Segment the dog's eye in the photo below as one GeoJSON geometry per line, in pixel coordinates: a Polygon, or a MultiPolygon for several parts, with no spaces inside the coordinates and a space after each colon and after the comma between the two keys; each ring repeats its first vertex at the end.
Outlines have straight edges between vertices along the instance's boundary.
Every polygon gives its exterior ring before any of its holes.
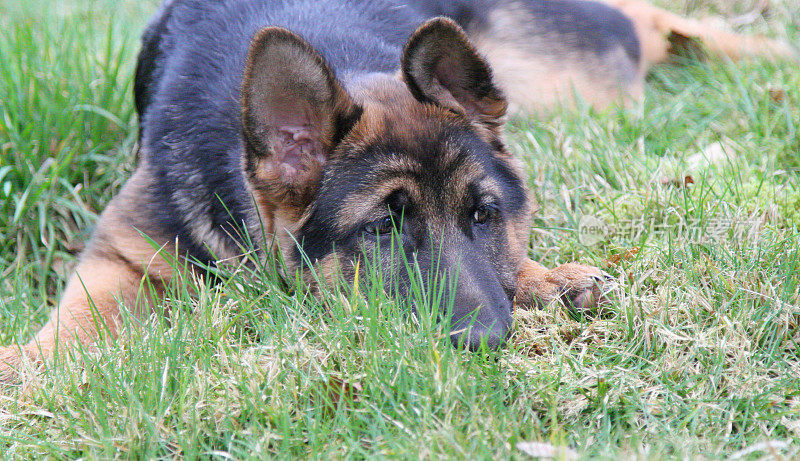
{"type": "Polygon", "coordinates": [[[387,216],[366,225],[364,231],[369,234],[379,234],[381,235],[390,233],[393,229],[393,220],[392,216],[387,216]]]}
{"type": "Polygon", "coordinates": [[[479,224],[483,224],[493,217],[499,212],[498,208],[494,205],[481,205],[474,211],[472,219],[474,223],[479,224]]]}

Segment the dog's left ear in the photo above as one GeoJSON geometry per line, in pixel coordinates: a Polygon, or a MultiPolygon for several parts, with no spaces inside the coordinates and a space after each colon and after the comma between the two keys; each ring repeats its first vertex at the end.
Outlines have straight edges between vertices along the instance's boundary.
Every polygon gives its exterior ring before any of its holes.
{"type": "Polygon", "coordinates": [[[493,80],[491,68],[469,41],[464,31],[452,20],[445,18],[435,18],[425,23],[414,32],[405,47],[402,59],[402,68],[403,76],[412,94],[420,101],[433,103],[477,119],[482,122],[493,124],[499,124],[507,109],[508,103],[501,89],[497,87],[493,80]]]}

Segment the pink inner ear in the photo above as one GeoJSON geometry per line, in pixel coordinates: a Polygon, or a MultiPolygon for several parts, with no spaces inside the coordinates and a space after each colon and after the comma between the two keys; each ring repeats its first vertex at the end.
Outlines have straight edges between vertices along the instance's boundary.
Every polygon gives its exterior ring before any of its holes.
{"type": "Polygon", "coordinates": [[[277,132],[275,149],[279,161],[294,166],[299,165],[304,156],[315,156],[320,162],[324,162],[325,158],[322,154],[322,145],[312,134],[311,128],[307,125],[286,125],[278,127],[277,132]]]}
{"type": "Polygon", "coordinates": [[[267,123],[270,128],[269,140],[273,155],[271,161],[288,179],[294,177],[301,172],[307,171],[325,162],[324,146],[321,141],[322,136],[321,123],[316,114],[309,108],[309,104],[297,99],[291,101],[283,97],[273,99],[269,105],[272,109],[267,123]]]}
{"type": "Polygon", "coordinates": [[[456,107],[464,110],[468,115],[473,116],[480,114],[482,108],[479,101],[467,91],[465,89],[467,83],[463,81],[464,77],[464,72],[463,65],[450,57],[443,57],[436,66],[433,74],[435,87],[431,89],[436,92],[439,104],[451,107],[456,107]]]}
{"type": "Polygon", "coordinates": [[[307,124],[299,125],[287,125],[275,126],[270,141],[274,156],[272,160],[284,175],[295,176],[298,172],[310,169],[315,161],[322,165],[326,161],[322,144],[311,126],[307,124]]]}

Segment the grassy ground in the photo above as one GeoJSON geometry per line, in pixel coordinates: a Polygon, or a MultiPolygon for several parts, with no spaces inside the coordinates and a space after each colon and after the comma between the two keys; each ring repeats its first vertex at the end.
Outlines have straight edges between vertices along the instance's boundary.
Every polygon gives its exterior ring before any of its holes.
{"type": "MultiPolygon", "coordinates": [[[[317,300],[281,288],[273,276],[237,271],[213,289],[191,280],[177,286],[167,304],[173,313],[169,323],[157,318],[131,323],[120,341],[86,357],[81,363],[60,363],[28,378],[28,387],[0,392],[0,456],[25,459],[41,456],[102,458],[299,456],[328,457],[525,457],[519,442],[545,442],[587,458],[800,457],[800,132],[800,71],[795,64],[707,62],[659,69],[651,76],[644,104],[634,109],[596,113],[583,108],[533,120],[514,119],[510,136],[513,149],[526,159],[543,208],[532,231],[532,255],[550,265],[575,259],[604,267],[623,282],[619,299],[595,319],[573,319],[556,305],[540,311],[519,311],[510,348],[491,357],[453,350],[443,333],[424,319],[411,323],[399,308],[375,293],[317,300]],[[187,294],[198,283],[200,296],[187,294]]],[[[155,4],[130,1],[53,2],[4,0],[0,4],[0,272],[0,344],[27,340],[45,320],[99,211],[131,172],[136,129],[130,93],[137,37],[155,4]]],[[[773,1],[769,17],[741,27],[800,41],[800,3],[773,1]]],[[[732,17],[748,11],[757,1],[687,1],[670,3],[675,11],[694,14],[717,13],[732,17]]]]}

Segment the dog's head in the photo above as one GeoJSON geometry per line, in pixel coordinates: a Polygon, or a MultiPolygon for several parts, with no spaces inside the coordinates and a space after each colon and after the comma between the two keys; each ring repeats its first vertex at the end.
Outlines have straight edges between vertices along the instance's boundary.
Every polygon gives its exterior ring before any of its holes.
{"type": "Polygon", "coordinates": [[[475,348],[483,341],[492,348],[503,344],[512,323],[512,305],[518,270],[526,250],[531,207],[520,167],[504,147],[499,136],[507,102],[492,78],[491,70],[454,22],[439,18],[424,24],[412,35],[403,52],[400,75],[370,74],[341,84],[319,53],[297,35],[280,28],[265,28],[255,36],[249,53],[242,91],[242,119],[246,152],[243,166],[261,215],[274,224],[274,229],[290,270],[310,260],[323,275],[341,274],[354,280],[357,260],[368,258],[378,266],[382,275],[404,295],[415,275],[426,281],[437,276],[450,277],[452,311],[443,300],[442,315],[450,316],[454,341],[475,348]]]}

